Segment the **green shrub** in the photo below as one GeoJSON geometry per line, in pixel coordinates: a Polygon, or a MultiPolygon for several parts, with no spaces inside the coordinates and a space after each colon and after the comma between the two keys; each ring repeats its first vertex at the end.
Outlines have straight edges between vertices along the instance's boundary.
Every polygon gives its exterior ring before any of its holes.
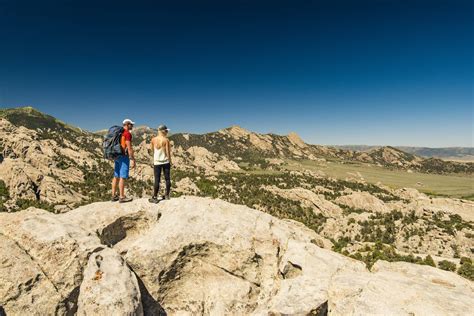
{"type": "Polygon", "coordinates": [[[3,203],[9,199],[9,192],[7,187],[4,181],[2,180],[0,180],[0,212],[2,212],[6,211],[6,208],[3,203]]]}
{"type": "Polygon", "coordinates": [[[460,258],[458,246],[456,245],[451,245],[451,247],[453,250],[453,257],[456,258],[460,258]]]}
{"type": "Polygon", "coordinates": [[[443,260],[438,263],[438,267],[443,270],[450,271],[455,271],[456,269],[456,264],[452,262],[445,260],[443,260]]]}
{"type": "Polygon", "coordinates": [[[461,265],[468,263],[466,264],[472,264],[472,259],[467,257],[461,257],[460,262],[461,265]]]}
{"type": "Polygon", "coordinates": [[[433,259],[429,254],[428,257],[427,255],[423,261],[423,264],[428,265],[434,267],[436,267],[436,265],[433,259]]]}
{"type": "Polygon", "coordinates": [[[7,187],[4,181],[2,180],[0,180],[0,199],[5,199],[5,200],[9,198],[9,192],[7,187]]]}
{"type": "Polygon", "coordinates": [[[460,275],[472,281],[474,281],[474,264],[473,266],[472,262],[465,262],[463,263],[462,263],[457,272],[460,275]]]}
{"type": "Polygon", "coordinates": [[[339,238],[337,241],[332,239],[331,242],[333,243],[332,250],[338,252],[342,253],[344,249],[351,241],[349,237],[341,237],[343,238],[339,238]]]}

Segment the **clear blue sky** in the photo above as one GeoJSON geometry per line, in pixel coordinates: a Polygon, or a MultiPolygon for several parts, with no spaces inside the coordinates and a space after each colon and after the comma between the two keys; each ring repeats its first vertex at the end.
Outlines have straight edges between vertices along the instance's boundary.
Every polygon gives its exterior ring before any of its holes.
{"type": "Polygon", "coordinates": [[[323,144],[381,144],[431,146],[473,146],[474,28],[474,6],[471,0],[421,1],[369,0],[345,1],[336,0],[314,1],[88,1],[40,1],[0,0],[0,107],[30,105],[68,122],[90,130],[104,129],[128,116],[140,124],[155,126],[163,122],[175,131],[206,132],[237,124],[254,131],[284,134],[294,130],[308,142],[323,144]]]}

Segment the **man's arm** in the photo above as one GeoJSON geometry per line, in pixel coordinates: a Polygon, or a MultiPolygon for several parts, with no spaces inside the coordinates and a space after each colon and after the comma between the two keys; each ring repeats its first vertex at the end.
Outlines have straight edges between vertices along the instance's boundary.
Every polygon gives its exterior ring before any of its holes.
{"type": "Polygon", "coordinates": [[[129,157],[131,161],[131,166],[129,167],[134,168],[135,166],[135,160],[134,153],[132,147],[131,141],[128,140],[124,143],[126,143],[127,150],[129,157]]]}

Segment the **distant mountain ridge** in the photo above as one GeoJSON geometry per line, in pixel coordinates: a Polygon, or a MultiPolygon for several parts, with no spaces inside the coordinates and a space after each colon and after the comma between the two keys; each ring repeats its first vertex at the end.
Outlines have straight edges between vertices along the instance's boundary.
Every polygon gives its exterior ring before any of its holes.
{"type": "MultiPolygon", "coordinates": [[[[474,161],[474,147],[446,147],[434,148],[426,147],[404,146],[393,146],[393,147],[408,153],[416,155],[421,157],[428,158],[437,158],[451,160],[459,160],[474,161]]],[[[368,145],[334,145],[334,147],[347,150],[360,151],[368,151],[379,148],[385,146],[380,146],[376,145],[372,146],[368,145]]]]}
{"type": "MultiPolygon", "coordinates": [[[[202,134],[179,133],[169,136],[175,145],[186,151],[194,147],[200,147],[212,153],[226,158],[232,161],[247,161],[254,163],[270,158],[297,159],[307,159],[311,160],[324,159],[333,159],[371,163],[381,166],[392,168],[410,169],[422,172],[435,173],[474,173],[474,164],[448,161],[444,161],[437,158],[424,159],[415,154],[409,153],[397,148],[389,146],[373,148],[367,151],[348,150],[336,147],[306,144],[295,132],[285,136],[274,134],[261,134],[249,131],[238,126],[232,126],[218,131],[202,134]]],[[[74,144],[78,135],[84,139],[88,139],[87,143],[91,143],[91,139],[94,138],[92,150],[97,150],[97,137],[104,134],[105,130],[94,133],[86,132],[79,128],[68,125],[31,107],[22,107],[24,108],[1,109],[0,116],[17,126],[22,126],[36,131],[44,138],[51,138],[54,134],[60,144],[65,137],[74,144]],[[71,137],[74,133],[76,137],[71,137]]],[[[156,130],[146,126],[139,126],[134,129],[134,144],[139,145],[144,141],[149,141],[152,136],[156,134],[156,130]]]]}
{"type": "Polygon", "coordinates": [[[184,148],[191,146],[201,146],[212,152],[215,152],[232,160],[260,160],[268,158],[307,159],[313,160],[322,159],[335,159],[345,161],[356,161],[391,168],[419,171],[429,173],[474,173],[474,164],[449,161],[444,161],[437,158],[431,158],[425,159],[416,155],[405,152],[395,147],[387,146],[373,149],[367,152],[348,150],[327,146],[307,144],[295,132],[285,136],[273,134],[260,134],[248,131],[238,126],[233,126],[219,131],[203,134],[193,134],[181,133],[172,135],[171,139],[178,145],[184,148]]]}

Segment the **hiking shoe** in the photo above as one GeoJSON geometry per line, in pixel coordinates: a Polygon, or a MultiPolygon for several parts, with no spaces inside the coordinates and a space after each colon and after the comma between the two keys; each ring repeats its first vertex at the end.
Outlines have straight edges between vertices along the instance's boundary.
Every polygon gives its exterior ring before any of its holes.
{"type": "Polygon", "coordinates": [[[134,199],[130,197],[122,197],[124,198],[119,198],[119,203],[123,203],[130,202],[134,199]]]}
{"type": "Polygon", "coordinates": [[[162,197],[164,198],[162,199],[166,200],[170,200],[170,196],[168,195],[166,195],[162,197]]]}
{"type": "Polygon", "coordinates": [[[153,197],[148,200],[150,203],[155,203],[155,204],[159,202],[160,200],[157,199],[157,197],[153,197]]]}
{"type": "Polygon", "coordinates": [[[116,195],[111,198],[111,202],[114,202],[119,201],[119,197],[120,196],[116,195]]]}

